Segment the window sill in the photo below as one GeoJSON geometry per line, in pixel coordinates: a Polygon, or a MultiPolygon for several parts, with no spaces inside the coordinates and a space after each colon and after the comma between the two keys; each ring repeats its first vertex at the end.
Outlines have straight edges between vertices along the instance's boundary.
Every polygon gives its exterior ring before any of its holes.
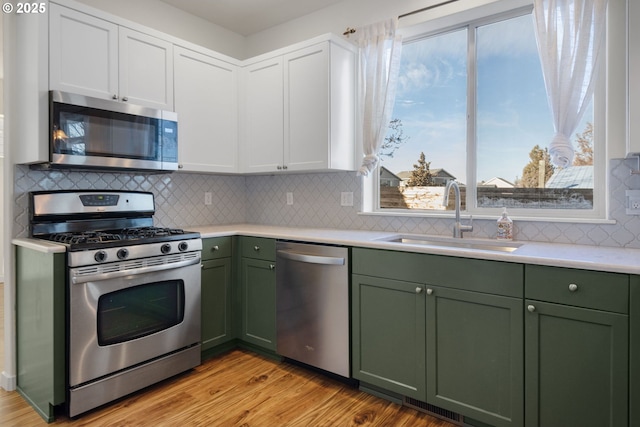
{"type": "MultiPolygon", "coordinates": [[[[546,222],[571,223],[590,224],[608,224],[612,225],[617,223],[616,220],[599,218],[584,218],[554,217],[550,216],[546,217],[520,216],[509,213],[509,217],[515,221],[546,222]]],[[[384,216],[425,218],[426,219],[431,218],[435,219],[446,218],[453,218],[455,212],[449,211],[446,213],[438,213],[413,211],[407,212],[393,210],[388,211],[373,211],[371,212],[359,211],[357,215],[368,216],[384,216]]],[[[466,212],[461,212],[461,218],[467,220],[472,215],[474,220],[497,220],[500,214],[470,214],[466,212]]]]}

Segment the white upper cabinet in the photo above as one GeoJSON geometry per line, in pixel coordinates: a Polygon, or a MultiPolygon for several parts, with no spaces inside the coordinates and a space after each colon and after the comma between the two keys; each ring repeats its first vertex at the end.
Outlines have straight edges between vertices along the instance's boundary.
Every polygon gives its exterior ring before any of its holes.
{"type": "Polygon", "coordinates": [[[175,59],[175,109],[178,115],[179,127],[179,169],[183,171],[200,172],[238,173],[238,66],[198,52],[176,46],[174,51],[175,59]]]}
{"type": "Polygon", "coordinates": [[[173,45],[166,41],[120,26],[119,33],[119,95],[121,101],[172,111],[174,106],[173,55],[173,45]]]}
{"type": "Polygon", "coordinates": [[[118,25],[54,4],[50,2],[50,37],[49,41],[50,51],[49,63],[50,71],[50,88],[94,97],[111,99],[113,95],[118,95],[118,25]]]}
{"type": "Polygon", "coordinates": [[[352,51],[327,42],[315,45],[284,56],[284,97],[286,101],[284,111],[284,164],[291,170],[353,170],[355,159],[354,143],[355,137],[355,86],[354,55],[352,51]]]}
{"type": "Polygon", "coordinates": [[[351,47],[340,45],[332,41],[324,41],[306,46],[298,46],[278,56],[253,63],[243,69],[242,125],[243,123],[241,171],[247,173],[290,171],[355,170],[355,52],[351,47]]]}
{"type": "Polygon", "coordinates": [[[628,63],[627,77],[628,91],[628,124],[627,147],[627,153],[633,155],[640,155],[640,80],[638,77],[640,74],[640,5],[638,1],[634,0],[629,0],[627,4],[628,10],[627,41],[628,63]]]}
{"type": "Polygon", "coordinates": [[[50,3],[50,89],[71,92],[98,98],[111,99],[167,110],[173,110],[173,56],[171,43],[59,5],[50,3]]]}
{"type": "Polygon", "coordinates": [[[282,57],[277,57],[253,64],[243,69],[242,91],[243,99],[243,114],[241,118],[242,128],[241,142],[242,146],[241,171],[247,173],[271,172],[281,170],[283,166],[283,101],[283,68],[282,57]]]}

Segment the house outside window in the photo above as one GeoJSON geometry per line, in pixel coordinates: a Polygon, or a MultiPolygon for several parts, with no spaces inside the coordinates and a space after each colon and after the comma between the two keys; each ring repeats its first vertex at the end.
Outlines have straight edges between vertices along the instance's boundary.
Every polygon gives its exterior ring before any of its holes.
{"type": "Polygon", "coordinates": [[[373,196],[378,212],[436,214],[452,208],[441,205],[444,187],[449,180],[455,179],[460,184],[464,210],[478,216],[494,216],[506,206],[514,216],[550,218],[603,218],[605,161],[603,143],[604,123],[598,102],[603,99],[604,67],[600,70],[595,95],[572,140],[576,153],[573,166],[562,169],[551,163],[547,147],[555,133],[536,44],[531,6],[450,25],[405,37],[393,119],[386,139],[400,143],[382,155],[373,196]]]}

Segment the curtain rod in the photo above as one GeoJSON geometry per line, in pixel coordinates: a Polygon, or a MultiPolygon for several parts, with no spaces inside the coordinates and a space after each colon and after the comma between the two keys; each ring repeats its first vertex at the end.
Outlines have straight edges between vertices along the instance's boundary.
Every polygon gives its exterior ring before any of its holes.
{"type": "MultiPolygon", "coordinates": [[[[442,2],[416,10],[403,14],[399,15],[398,18],[399,19],[406,17],[423,12],[439,7],[458,1],[459,0],[447,0],[442,2]]],[[[348,37],[350,35],[355,33],[356,29],[349,27],[348,26],[343,35],[348,37]]]]}

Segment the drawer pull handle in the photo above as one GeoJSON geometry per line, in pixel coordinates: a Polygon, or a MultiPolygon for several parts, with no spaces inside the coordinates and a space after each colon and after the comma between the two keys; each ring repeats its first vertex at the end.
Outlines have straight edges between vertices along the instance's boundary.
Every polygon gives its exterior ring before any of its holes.
{"type": "Polygon", "coordinates": [[[422,288],[420,287],[416,287],[415,292],[416,294],[420,294],[422,292],[422,288]]]}
{"type": "Polygon", "coordinates": [[[256,246],[253,247],[254,251],[259,251],[260,249],[260,247],[256,245],[256,246]]]}
{"type": "Polygon", "coordinates": [[[432,295],[433,293],[433,289],[429,288],[426,291],[427,295],[432,295]]]}
{"type": "Polygon", "coordinates": [[[574,292],[578,290],[578,286],[579,285],[571,283],[573,284],[569,284],[569,287],[568,288],[570,292],[574,292]]]}
{"type": "Polygon", "coordinates": [[[211,250],[213,252],[217,251],[219,250],[219,246],[217,245],[216,245],[212,247],[211,250]]]}
{"type": "Polygon", "coordinates": [[[528,305],[527,310],[532,313],[535,312],[536,309],[534,305],[528,305]]]}
{"type": "Polygon", "coordinates": [[[269,266],[270,270],[274,270],[275,269],[275,265],[274,264],[270,264],[269,266]]]}

